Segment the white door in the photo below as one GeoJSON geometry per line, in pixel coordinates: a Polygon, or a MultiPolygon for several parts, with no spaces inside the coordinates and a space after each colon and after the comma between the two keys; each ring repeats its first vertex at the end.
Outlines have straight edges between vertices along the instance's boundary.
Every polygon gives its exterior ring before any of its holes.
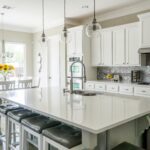
{"type": "Polygon", "coordinates": [[[125,63],[125,29],[123,28],[119,28],[113,31],[113,64],[116,65],[124,65],[125,63]]]}
{"type": "Polygon", "coordinates": [[[106,30],[102,31],[102,65],[111,66],[112,64],[112,54],[113,50],[112,43],[112,31],[110,30],[106,30]]]}
{"type": "Polygon", "coordinates": [[[96,35],[92,37],[91,42],[91,62],[92,66],[97,66],[102,65],[101,62],[102,64],[101,59],[101,35],[96,35]]]}
{"type": "Polygon", "coordinates": [[[48,65],[47,63],[48,69],[48,81],[49,85],[47,86],[52,87],[59,87],[60,85],[60,42],[59,38],[60,39],[58,35],[50,37],[49,41],[48,42],[48,65]]]}
{"type": "Polygon", "coordinates": [[[68,41],[67,46],[68,56],[72,56],[75,52],[75,35],[74,31],[69,30],[68,37],[68,41]]]}
{"type": "Polygon", "coordinates": [[[134,24],[136,25],[129,26],[126,30],[126,61],[127,65],[140,65],[140,56],[138,52],[140,40],[139,32],[139,28],[138,24],[134,24]]]}

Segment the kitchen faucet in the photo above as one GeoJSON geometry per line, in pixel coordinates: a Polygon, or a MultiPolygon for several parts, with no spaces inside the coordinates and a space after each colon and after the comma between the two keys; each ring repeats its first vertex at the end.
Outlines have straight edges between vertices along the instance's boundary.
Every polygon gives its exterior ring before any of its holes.
{"type": "Polygon", "coordinates": [[[74,90],[73,90],[73,79],[76,78],[76,79],[82,79],[82,89],[83,89],[83,81],[84,83],[86,82],[86,68],[84,64],[82,61],[76,61],[75,62],[71,64],[71,66],[70,66],[70,71],[71,71],[71,79],[70,79],[70,92],[72,94],[74,93],[74,90]],[[83,72],[81,77],[73,77],[73,69],[72,69],[74,64],[79,63],[82,65],[82,72],[83,72]],[[83,72],[83,69],[84,69],[84,72],[83,72]],[[83,73],[85,74],[83,75],[83,73]]]}

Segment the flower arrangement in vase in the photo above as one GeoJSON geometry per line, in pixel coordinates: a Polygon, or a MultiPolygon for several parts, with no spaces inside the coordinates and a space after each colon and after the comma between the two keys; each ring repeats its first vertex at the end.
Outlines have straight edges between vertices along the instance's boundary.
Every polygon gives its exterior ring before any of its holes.
{"type": "Polygon", "coordinates": [[[2,64],[0,64],[0,75],[1,73],[4,79],[5,82],[7,80],[7,76],[10,74],[13,74],[15,69],[16,68],[12,65],[2,64]]]}

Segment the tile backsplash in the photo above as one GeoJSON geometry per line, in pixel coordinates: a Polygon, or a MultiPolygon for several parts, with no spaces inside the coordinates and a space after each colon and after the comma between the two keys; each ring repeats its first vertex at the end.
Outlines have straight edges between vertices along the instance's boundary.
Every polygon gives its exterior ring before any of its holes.
{"type": "Polygon", "coordinates": [[[131,71],[134,70],[140,70],[142,73],[142,80],[145,82],[150,82],[150,66],[142,66],[137,67],[98,67],[97,70],[97,79],[100,80],[105,80],[105,78],[104,78],[106,74],[112,73],[113,74],[117,74],[121,76],[122,78],[122,82],[131,82],[131,71]]]}

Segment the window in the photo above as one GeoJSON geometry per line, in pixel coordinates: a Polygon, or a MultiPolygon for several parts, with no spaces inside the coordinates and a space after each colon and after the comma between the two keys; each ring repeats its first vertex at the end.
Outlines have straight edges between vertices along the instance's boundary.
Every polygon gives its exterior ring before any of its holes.
{"type": "Polygon", "coordinates": [[[26,67],[25,63],[26,65],[25,61],[26,61],[25,57],[26,53],[25,52],[26,48],[25,44],[20,43],[16,43],[6,42],[5,45],[5,49],[6,57],[8,54],[8,57],[5,58],[5,63],[13,65],[15,68],[15,73],[16,77],[21,77],[25,76],[26,72],[26,67]]]}

